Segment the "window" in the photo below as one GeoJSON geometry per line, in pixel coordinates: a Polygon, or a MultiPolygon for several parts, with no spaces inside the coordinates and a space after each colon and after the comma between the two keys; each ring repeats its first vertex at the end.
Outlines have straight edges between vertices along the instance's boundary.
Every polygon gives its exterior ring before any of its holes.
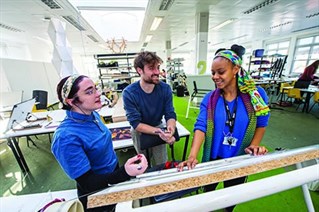
{"type": "Polygon", "coordinates": [[[283,55],[287,55],[288,53],[290,41],[283,41],[279,42],[266,44],[265,55],[273,55],[278,54],[283,55]]]}
{"type": "Polygon", "coordinates": [[[296,49],[295,49],[293,65],[292,66],[291,73],[297,73],[299,74],[304,72],[305,67],[309,65],[317,59],[319,58],[319,36],[317,35],[315,36],[314,36],[302,38],[297,39],[296,49]]]}

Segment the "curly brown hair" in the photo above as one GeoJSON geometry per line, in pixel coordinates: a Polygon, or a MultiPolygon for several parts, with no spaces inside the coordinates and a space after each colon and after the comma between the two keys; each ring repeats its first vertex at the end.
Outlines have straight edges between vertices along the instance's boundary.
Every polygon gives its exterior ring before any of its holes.
{"type": "Polygon", "coordinates": [[[134,67],[137,72],[137,68],[141,68],[143,71],[145,65],[150,65],[154,66],[156,62],[157,63],[163,63],[162,59],[158,56],[157,56],[155,52],[144,51],[139,53],[138,53],[136,57],[135,58],[134,63],[134,67]]]}

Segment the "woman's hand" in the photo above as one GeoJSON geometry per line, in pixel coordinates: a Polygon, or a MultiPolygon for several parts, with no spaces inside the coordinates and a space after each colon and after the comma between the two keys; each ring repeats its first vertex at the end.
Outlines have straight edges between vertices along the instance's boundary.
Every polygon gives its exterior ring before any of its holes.
{"type": "Polygon", "coordinates": [[[245,151],[247,154],[251,154],[255,156],[258,155],[263,155],[267,153],[268,151],[268,149],[266,147],[262,146],[251,145],[249,146],[246,148],[245,147],[245,151]]]}
{"type": "Polygon", "coordinates": [[[132,176],[136,176],[144,173],[148,166],[148,163],[146,157],[142,154],[138,154],[138,155],[131,158],[127,160],[127,161],[124,166],[125,170],[126,171],[128,175],[132,176]]]}
{"type": "Polygon", "coordinates": [[[178,171],[183,171],[183,167],[186,166],[187,166],[189,170],[192,169],[198,164],[198,160],[194,157],[190,156],[187,161],[186,161],[179,163],[179,165],[177,167],[178,171]]]}

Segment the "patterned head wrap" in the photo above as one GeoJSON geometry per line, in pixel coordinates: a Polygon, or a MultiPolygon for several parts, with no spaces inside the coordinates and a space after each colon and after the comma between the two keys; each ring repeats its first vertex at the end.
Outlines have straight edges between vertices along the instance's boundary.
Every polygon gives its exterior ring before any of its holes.
{"type": "Polygon", "coordinates": [[[69,95],[71,90],[73,86],[73,84],[75,81],[80,75],[72,75],[68,77],[68,78],[63,85],[61,92],[62,100],[63,100],[63,104],[67,105],[66,100],[69,95]]]}
{"type": "Polygon", "coordinates": [[[241,66],[242,64],[242,59],[234,52],[230,50],[225,50],[221,51],[216,54],[214,60],[217,57],[223,57],[229,60],[234,64],[238,66],[241,66]]]}
{"type": "MultiPolygon", "coordinates": [[[[268,114],[270,110],[269,109],[269,108],[260,95],[256,88],[255,83],[248,73],[242,68],[240,68],[240,70],[238,73],[238,79],[237,81],[240,92],[249,94],[251,98],[251,102],[253,106],[256,113],[256,116],[263,116],[268,114]]],[[[214,59],[218,57],[222,57],[227,59],[231,61],[234,64],[240,67],[241,67],[242,62],[242,60],[234,51],[230,50],[224,50],[222,51],[221,51],[216,54],[214,59]]]]}

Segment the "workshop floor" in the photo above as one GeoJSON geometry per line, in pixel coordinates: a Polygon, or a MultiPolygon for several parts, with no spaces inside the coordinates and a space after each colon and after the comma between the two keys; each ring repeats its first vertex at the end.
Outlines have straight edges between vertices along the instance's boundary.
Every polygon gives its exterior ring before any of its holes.
{"type": "MultiPolygon", "coordinates": [[[[20,146],[30,169],[30,173],[26,177],[22,174],[18,165],[11,151],[5,141],[1,141],[0,148],[0,193],[1,197],[53,191],[66,190],[75,188],[75,183],[66,176],[57,163],[50,150],[49,135],[41,135],[37,138],[31,137],[37,145],[37,148],[31,144],[28,148],[24,138],[19,139],[20,146]]],[[[318,132],[319,126],[319,108],[316,106],[311,113],[303,113],[295,110],[295,107],[289,107],[281,108],[276,106],[272,110],[269,125],[262,143],[272,151],[278,147],[290,149],[317,144],[319,144],[318,132]]],[[[234,211],[307,211],[301,188],[299,187],[265,197],[245,203],[239,204],[234,211]]],[[[197,109],[191,109],[190,114],[188,119],[185,118],[188,97],[174,97],[174,105],[179,121],[191,132],[198,113],[197,109]]],[[[249,176],[250,181],[285,172],[294,168],[292,167],[287,167],[249,176]]],[[[116,151],[120,160],[120,164],[123,164],[125,160],[136,153],[132,149],[116,151]]],[[[175,147],[175,158],[180,160],[182,156],[183,142],[178,142],[175,147]]],[[[311,192],[311,194],[315,208],[319,209],[319,192],[311,192]]],[[[191,141],[188,148],[188,153],[191,145],[191,141]]]]}

